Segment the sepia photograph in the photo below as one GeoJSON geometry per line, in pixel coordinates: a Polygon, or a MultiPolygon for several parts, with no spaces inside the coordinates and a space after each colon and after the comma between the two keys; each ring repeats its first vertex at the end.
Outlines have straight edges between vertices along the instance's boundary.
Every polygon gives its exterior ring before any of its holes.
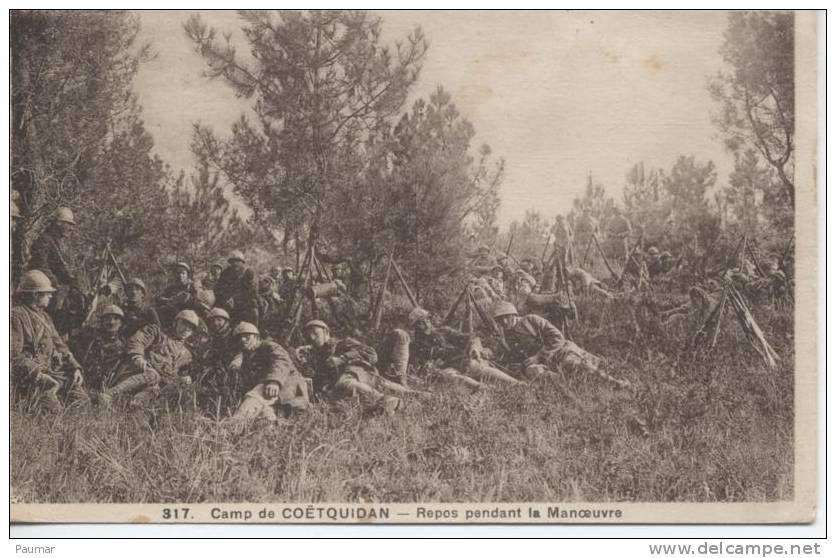
{"type": "Polygon", "coordinates": [[[816,14],[790,11],[104,11],[10,10],[10,497],[12,522],[255,523],[806,523],[816,519],[816,377],[816,14]]]}

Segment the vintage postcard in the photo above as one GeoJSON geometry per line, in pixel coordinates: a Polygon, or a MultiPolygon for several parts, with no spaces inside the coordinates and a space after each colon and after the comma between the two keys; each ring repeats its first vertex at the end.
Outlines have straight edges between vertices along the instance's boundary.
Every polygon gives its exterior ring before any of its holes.
{"type": "Polygon", "coordinates": [[[816,13],[783,11],[12,11],[10,15],[10,278],[10,494],[12,522],[431,524],[807,523],[816,518],[816,192],[816,13]]]}

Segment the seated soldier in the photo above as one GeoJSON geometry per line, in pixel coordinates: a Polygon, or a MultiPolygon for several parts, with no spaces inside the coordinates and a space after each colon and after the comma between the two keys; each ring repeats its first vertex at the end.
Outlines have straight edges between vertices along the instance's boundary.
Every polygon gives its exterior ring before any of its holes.
{"type": "Polygon", "coordinates": [[[418,392],[384,378],[376,371],[377,355],[375,350],[350,337],[342,340],[331,337],[329,325],[319,320],[312,320],[305,325],[303,332],[312,345],[308,359],[313,372],[313,380],[314,392],[327,397],[339,399],[358,395],[365,407],[379,408],[390,414],[402,406],[402,401],[397,397],[384,395],[383,390],[399,394],[418,392]]]}
{"type": "Polygon", "coordinates": [[[410,358],[417,368],[428,368],[442,379],[459,383],[475,388],[482,387],[482,383],[495,383],[518,384],[518,380],[498,369],[485,359],[485,352],[478,337],[460,332],[450,327],[434,327],[431,321],[429,312],[422,308],[414,308],[409,317],[409,323],[414,329],[414,338],[410,348],[410,358]]]}
{"type": "Polygon", "coordinates": [[[553,370],[562,370],[568,373],[579,373],[592,374],[626,389],[630,384],[625,380],[619,380],[605,373],[602,369],[603,359],[584,350],[564,337],[560,330],[544,318],[533,314],[520,317],[512,303],[503,302],[497,305],[493,315],[503,329],[505,354],[504,359],[508,366],[518,369],[521,375],[530,380],[542,377],[556,379],[560,376],[553,370]]]}
{"type": "Polygon", "coordinates": [[[125,397],[133,406],[143,406],[159,395],[161,388],[169,388],[191,383],[190,370],[193,358],[186,342],[199,330],[200,322],[195,312],[187,309],[179,312],[174,319],[174,333],[170,336],[164,333],[158,325],[148,325],[141,329],[126,341],[126,361],[117,374],[112,386],[102,392],[101,399],[104,404],[109,404],[114,397],[125,397]]]}
{"type": "Polygon", "coordinates": [[[249,420],[261,417],[270,420],[276,420],[280,414],[284,417],[290,417],[294,412],[305,411],[309,406],[309,398],[305,379],[297,370],[290,356],[282,346],[272,341],[262,339],[258,329],[254,325],[247,322],[241,322],[235,327],[233,334],[242,352],[235,360],[232,366],[238,369],[242,387],[246,394],[233,415],[232,420],[249,420]]]}
{"type": "Polygon", "coordinates": [[[237,401],[240,396],[240,379],[237,374],[238,370],[231,365],[240,351],[239,341],[233,335],[229,314],[223,308],[215,307],[207,315],[209,338],[199,356],[199,373],[195,380],[200,387],[201,391],[212,399],[219,399],[222,404],[233,400],[237,401]]]}
{"type": "Polygon", "coordinates": [[[46,310],[55,291],[46,275],[38,270],[30,270],[23,275],[17,290],[21,303],[14,306],[11,312],[11,375],[13,387],[25,396],[32,398],[37,405],[50,412],[63,410],[65,400],[70,405],[85,405],[89,403],[89,398],[83,386],[82,369],[59,334],[46,310]]]}
{"type": "Polygon", "coordinates": [[[81,363],[85,371],[88,387],[95,390],[102,391],[111,383],[124,360],[125,352],[125,339],[121,332],[123,324],[124,314],[120,307],[114,305],[104,307],[100,315],[100,322],[93,338],[85,345],[80,354],[81,363]]]}
{"type": "Polygon", "coordinates": [[[129,338],[134,335],[137,331],[147,325],[160,325],[160,319],[155,309],[146,303],[147,291],[147,287],[141,279],[137,278],[133,278],[126,283],[125,290],[126,297],[124,307],[123,327],[122,334],[125,339],[129,338]]]}

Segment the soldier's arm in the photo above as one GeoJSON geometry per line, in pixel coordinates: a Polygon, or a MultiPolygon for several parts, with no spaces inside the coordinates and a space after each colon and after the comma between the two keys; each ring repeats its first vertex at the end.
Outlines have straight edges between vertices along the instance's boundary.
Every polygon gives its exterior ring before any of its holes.
{"type": "Polygon", "coordinates": [[[50,319],[49,322],[50,329],[49,334],[51,335],[54,347],[61,354],[64,359],[65,364],[69,365],[72,370],[82,369],[80,365],[59,333],[50,319]]]}
{"type": "Polygon", "coordinates": [[[347,338],[339,343],[335,349],[335,355],[347,361],[356,360],[360,360],[373,366],[377,365],[378,357],[375,349],[360,342],[352,338],[347,338]]]}
{"type": "Polygon", "coordinates": [[[21,379],[33,379],[40,373],[41,368],[37,361],[25,351],[25,327],[23,319],[13,312],[11,323],[11,349],[10,353],[12,369],[21,379]]]}
{"type": "Polygon", "coordinates": [[[147,363],[145,357],[145,352],[151,345],[157,337],[158,327],[154,325],[145,325],[140,329],[126,341],[126,347],[125,352],[127,357],[133,364],[139,368],[144,368],[147,363]]]}

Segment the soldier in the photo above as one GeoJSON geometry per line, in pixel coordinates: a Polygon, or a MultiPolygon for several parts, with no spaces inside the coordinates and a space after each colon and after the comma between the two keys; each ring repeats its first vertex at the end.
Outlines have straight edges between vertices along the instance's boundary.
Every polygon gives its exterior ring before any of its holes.
{"type": "Polygon", "coordinates": [[[610,299],[614,298],[603,283],[588,272],[579,267],[567,268],[568,279],[572,282],[573,287],[575,291],[590,296],[593,292],[599,294],[605,298],[610,299]]]}
{"type": "Polygon", "coordinates": [[[319,320],[312,320],[305,325],[302,332],[312,345],[309,357],[309,362],[314,373],[313,380],[314,393],[338,399],[358,395],[365,406],[380,409],[390,414],[402,407],[402,399],[388,395],[384,395],[383,391],[393,392],[399,395],[416,392],[404,386],[385,379],[376,371],[377,355],[375,350],[350,337],[342,340],[331,337],[329,325],[319,320]]]}
{"type": "Polygon", "coordinates": [[[60,333],[65,334],[71,329],[73,318],[71,314],[70,295],[71,290],[78,291],[78,282],[72,271],[66,248],[66,241],[76,224],[73,213],[68,207],[59,207],[54,213],[52,221],[43,233],[32,245],[28,267],[42,271],[56,289],[56,293],[52,298],[47,310],[60,333]]]}
{"type": "Polygon", "coordinates": [[[199,374],[195,379],[205,393],[209,394],[211,398],[221,398],[221,403],[240,397],[238,372],[233,368],[232,363],[240,352],[238,342],[234,337],[228,313],[223,308],[215,307],[208,313],[207,318],[209,337],[199,354],[199,374]]]}
{"type": "Polygon", "coordinates": [[[202,289],[213,290],[224,267],[222,263],[218,262],[213,262],[210,266],[208,271],[201,281],[202,289]]]}
{"type": "Polygon", "coordinates": [[[414,339],[410,347],[410,358],[417,368],[428,367],[443,379],[476,388],[481,387],[483,383],[495,383],[518,384],[518,380],[497,368],[486,359],[487,354],[479,338],[473,335],[462,333],[452,328],[433,326],[429,312],[418,306],[411,311],[408,320],[414,331],[414,339]]]}
{"type": "MultiPolygon", "coordinates": [[[[593,241],[593,235],[597,235],[598,231],[598,225],[597,221],[591,212],[590,208],[586,207],[578,218],[576,224],[574,231],[574,237],[578,245],[578,249],[583,250],[582,259],[587,258],[590,250],[590,246],[593,241]]],[[[579,262],[583,265],[583,262],[579,262]]]]}
{"type": "Polygon", "coordinates": [[[558,369],[568,373],[578,373],[591,374],[624,388],[629,387],[629,381],[615,379],[602,370],[603,359],[584,350],[564,337],[560,330],[543,317],[533,314],[520,317],[513,304],[504,302],[497,305],[494,311],[494,317],[500,325],[503,331],[505,350],[505,360],[508,365],[518,369],[525,378],[532,380],[543,377],[556,379],[560,377],[554,370],[558,369]]]}
{"type": "Polygon", "coordinates": [[[501,265],[497,264],[492,269],[491,276],[486,280],[498,299],[505,299],[506,295],[505,282],[505,270],[501,265]]]}
{"type": "Polygon", "coordinates": [[[280,345],[272,341],[262,339],[255,325],[242,321],[235,328],[233,333],[242,352],[236,360],[235,367],[239,366],[241,381],[246,394],[231,419],[246,420],[261,417],[276,421],[279,413],[286,418],[295,412],[304,411],[310,407],[306,381],[296,369],[287,351],[280,345]]]}
{"type": "Polygon", "coordinates": [[[39,270],[30,270],[22,276],[18,291],[21,302],[11,310],[11,374],[14,387],[32,398],[47,411],[61,411],[64,399],[71,405],[85,405],[89,403],[89,398],[83,386],[84,381],[81,367],[56,329],[46,309],[55,290],[47,276],[39,270]]]}
{"type": "Polygon", "coordinates": [[[488,275],[497,263],[496,259],[490,253],[490,248],[485,245],[480,245],[476,256],[472,261],[470,265],[471,272],[476,276],[488,275]]]}
{"type": "Polygon", "coordinates": [[[124,305],[124,314],[122,336],[127,339],[131,337],[140,329],[147,325],[160,325],[160,319],[155,309],[146,303],[147,288],[144,282],[139,278],[132,278],[126,283],[125,290],[126,297],[124,305]]]}
{"type": "Polygon", "coordinates": [[[558,214],[555,218],[555,224],[552,230],[554,237],[554,241],[556,249],[556,254],[558,258],[563,258],[565,254],[567,264],[571,264],[575,262],[574,245],[573,233],[569,224],[563,215],[558,214]]]}
{"type": "Polygon", "coordinates": [[[156,309],[162,325],[165,330],[173,326],[173,319],[179,312],[185,309],[192,309],[196,305],[197,297],[196,289],[191,279],[191,269],[189,265],[183,262],[177,262],[173,268],[171,281],[162,293],[156,297],[156,309]]]}
{"type": "Polygon", "coordinates": [[[620,207],[614,207],[612,216],[607,225],[607,240],[610,247],[610,253],[619,261],[626,261],[630,251],[629,246],[630,238],[632,234],[632,226],[629,220],[622,213],[620,207]]]}
{"type": "Polygon", "coordinates": [[[240,250],[234,250],[228,259],[228,265],[222,272],[215,286],[214,290],[216,305],[225,309],[229,312],[232,323],[238,323],[244,321],[253,324],[259,323],[258,306],[258,290],[257,279],[254,271],[246,266],[244,255],[240,250]]]}
{"type": "Polygon", "coordinates": [[[125,353],[125,340],[120,330],[123,328],[124,312],[117,305],[107,305],[100,314],[100,324],[95,336],[86,346],[80,354],[81,360],[87,380],[88,387],[100,391],[106,389],[115,376],[123,362],[125,353]]]}
{"type": "Polygon", "coordinates": [[[126,362],[119,372],[112,386],[107,388],[101,395],[103,404],[109,404],[114,397],[128,397],[132,406],[142,406],[148,403],[159,394],[162,388],[167,388],[191,384],[190,369],[193,361],[193,357],[186,343],[198,330],[200,326],[199,318],[193,310],[187,309],[179,312],[174,320],[173,335],[166,335],[158,325],[146,325],[126,341],[126,362]]]}

